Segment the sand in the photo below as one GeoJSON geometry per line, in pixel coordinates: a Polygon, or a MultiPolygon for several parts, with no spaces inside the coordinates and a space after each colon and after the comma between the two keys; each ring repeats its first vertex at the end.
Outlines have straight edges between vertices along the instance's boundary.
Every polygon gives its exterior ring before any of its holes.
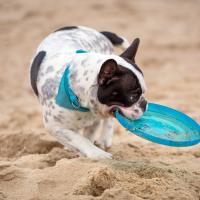
{"type": "Polygon", "coordinates": [[[113,160],[91,160],[80,156],[73,152],[64,149],[43,127],[41,115],[41,107],[31,91],[28,78],[28,67],[31,56],[39,43],[47,34],[62,26],[69,25],[86,25],[101,30],[110,30],[118,33],[131,40],[136,37],[141,37],[141,45],[137,57],[137,62],[144,72],[148,88],[147,96],[150,101],[168,105],[184,112],[200,122],[200,26],[199,22],[200,8],[200,2],[196,0],[171,0],[167,1],[161,0],[140,0],[136,1],[106,0],[96,1],[92,0],[82,1],[78,0],[42,1],[36,0],[32,1],[22,0],[9,1],[1,0],[0,5],[0,130],[0,200],[100,200],[127,199],[140,200],[144,199],[159,200],[175,199],[179,200],[200,200],[200,146],[185,148],[173,148],[154,144],[131,134],[125,130],[116,123],[113,145],[109,151],[114,154],[113,160]]]}

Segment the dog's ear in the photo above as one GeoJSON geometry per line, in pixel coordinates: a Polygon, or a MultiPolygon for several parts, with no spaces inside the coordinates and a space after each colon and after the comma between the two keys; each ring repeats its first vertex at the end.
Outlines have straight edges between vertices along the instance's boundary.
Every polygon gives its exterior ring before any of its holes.
{"type": "Polygon", "coordinates": [[[98,76],[97,81],[98,79],[98,83],[100,86],[105,84],[112,79],[118,68],[117,62],[113,59],[109,59],[105,61],[102,65],[99,73],[98,76]]]}
{"type": "Polygon", "coordinates": [[[138,48],[140,41],[139,37],[138,39],[137,37],[132,43],[120,56],[124,58],[126,58],[133,61],[135,64],[135,58],[138,48]]]}

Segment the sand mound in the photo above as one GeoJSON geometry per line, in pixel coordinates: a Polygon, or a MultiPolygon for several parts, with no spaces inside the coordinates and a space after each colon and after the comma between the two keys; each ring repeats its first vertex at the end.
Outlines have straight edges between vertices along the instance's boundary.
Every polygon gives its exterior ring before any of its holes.
{"type": "Polygon", "coordinates": [[[113,172],[107,168],[97,167],[99,168],[95,168],[88,172],[88,173],[87,177],[82,178],[84,179],[79,180],[79,182],[77,186],[75,186],[74,193],[76,195],[86,195],[99,196],[107,189],[113,188],[115,180],[116,179],[113,172]]]}
{"type": "Polygon", "coordinates": [[[48,153],[54,147],[62,147],[62,145],[46,134],[47,133],[37,131],[37,133],[33,132],[24,132],[20,131],[18,132],[14,132],[2,134],[0,134],[0,141],[1,145],[0,150],[0,157],[10,157],[8,158],[16,157],[28,154],[35,154],[48,153]]]}
{"type": "MultiPolygon", "coordinates": [[[[117,161],[113,160],[109,161],[104,160],[98,161],[91,161],[87,159],[80,158],[68,159],[64,158],[60,160],[54,165],[49,165],[40,169],[40,167],[34,168],[30,168],[28,164],[32,163],[25,159],[24,165],[18,165],[19,161],[14,162],[5,162],[0,165],[0,186],[2,196],[9,199],[46,199],[50,200],[57,199],[120,199],[126,198],[139,200],[140,199],[186,199],[184,200],[198,199],[200,195],[200,179],[198,175],[166,165],[158,163],[135,162],[125,161],[117,161]]],[[[40,161],[36,162],[46,162],[46,158],[44,155],[40,155],[40,161]]],[[[21,158],[21,163],[23,163],[23,158],[21,158]]],[[[36,157],[31,159],[35,161],[36,157]]]]}

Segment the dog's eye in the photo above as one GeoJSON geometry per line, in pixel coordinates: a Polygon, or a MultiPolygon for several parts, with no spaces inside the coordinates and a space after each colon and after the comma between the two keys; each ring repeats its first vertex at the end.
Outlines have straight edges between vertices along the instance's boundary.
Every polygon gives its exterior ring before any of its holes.
{"type": "Polygon", "coordinates": [[[129,97],[131,102],[135,102],[138,98],[139,96],[136,92],[135,94],[131,94],[130,97],[129,97]]]}

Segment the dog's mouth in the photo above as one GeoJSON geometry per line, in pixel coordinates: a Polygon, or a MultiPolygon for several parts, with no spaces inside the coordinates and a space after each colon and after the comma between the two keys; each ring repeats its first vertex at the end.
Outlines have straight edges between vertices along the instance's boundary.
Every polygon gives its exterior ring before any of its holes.
{"type": "Polygon", "coordinates": [[[111,107],[110,105],[109,112],[113,117],[116,117],[115,114],[117,110],[121,115],[125,116],[124,115],[120,108],[122,106],[116,105],[112,105],[111,107]]]}
{"type": "Polygon", "coordinates": [[[115,117],[115,112],[118,110],[117,107],[111,107],[113,108],[109,109],[109,113],[114,117],[115,117]]]}
{"type": "Polygon", "coordinates": [[[135,120],[140,118],[143,114],[144,113],[140,110],[142,109],[136,108],[134,110],[134,107],[128,107],[116,105],[113,105],[109,107],[108,113],[112,116],[116,118],[116,111],[118,111],[120,115],[124,116],[124,117],[129,119],[131,120],[135,120]]]}

